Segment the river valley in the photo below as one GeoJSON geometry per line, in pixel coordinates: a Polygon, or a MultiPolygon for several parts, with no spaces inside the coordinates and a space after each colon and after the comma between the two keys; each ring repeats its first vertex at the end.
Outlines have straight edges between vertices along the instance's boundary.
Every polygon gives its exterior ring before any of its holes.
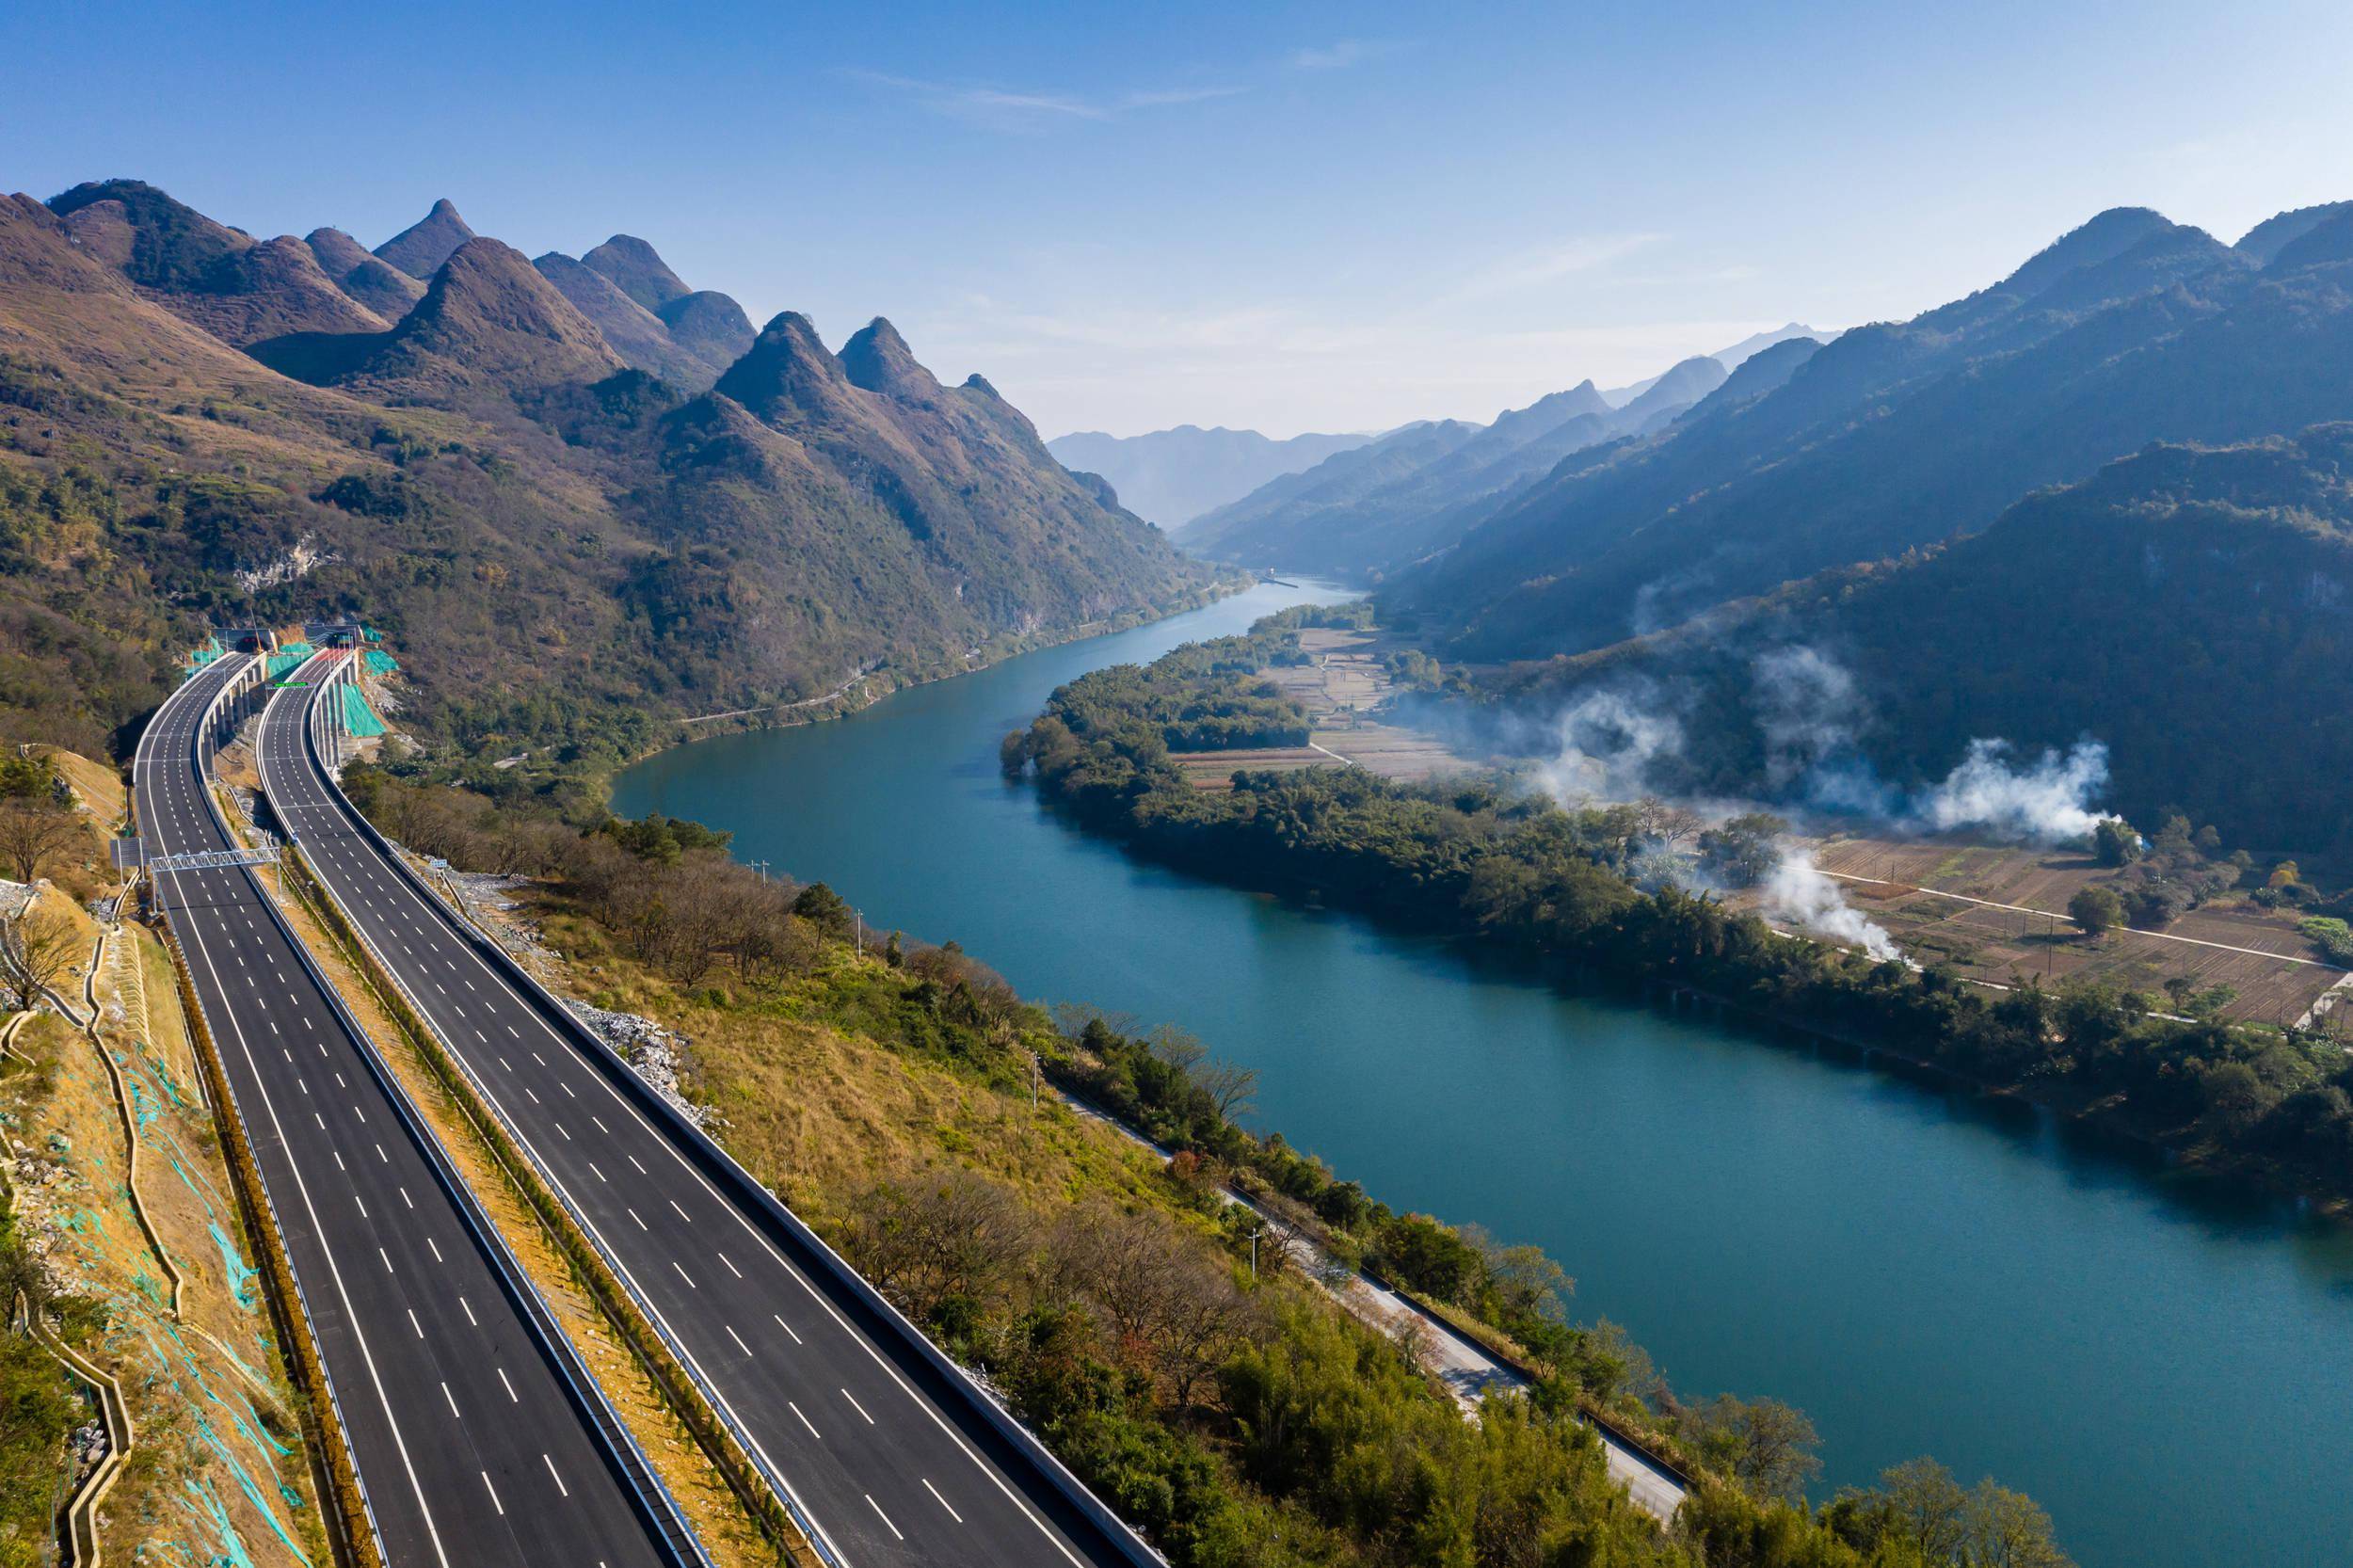
{"type": "Polygon", "coordinates": [[[2063,1542],[2088,1568],[2232,1564],[2345,1562],[2353,1517],[2353,1232],[2281,1200],[2169,1169],[2151,1155],[2023,1108],[1898,1078],[1800,1040],[1716,1017],[1559,994],[1442,944],[1146,865],[1058,820],[997,770],[997,743],[1077,674],[1233,631],[1283,605],[1334,594],[1269,584],[1193,613],[906,691],[842,721],[709,740],[649,759],[617,780],[616,811],[665,811],[732,830],[736,856],[839,888],[876,929],[960,943],[1033,999],[1084,1001],[1183,1027],[1261,1074],[1257,1116],[1388,1202],[1542,1245],[1577,1280],[1575,1315],[1622,1321],[1684,1393],[1772,1394],[1807,1410],[1825,1439],[1819,1495],[1929,1451],[1968,1481],[1989,1473],[2050,1508],[2063,1542]]]}

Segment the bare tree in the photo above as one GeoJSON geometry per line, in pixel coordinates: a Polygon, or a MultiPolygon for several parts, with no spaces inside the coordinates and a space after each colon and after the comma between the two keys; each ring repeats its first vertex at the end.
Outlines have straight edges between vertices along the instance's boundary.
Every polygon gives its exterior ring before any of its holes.
{"type": "Polygon", "coordinates": [[[1175,1025],[1164,1024],[1155,1028],[1148,1037],[1148,1046],[1152,1055],[1164,1064],[1176,1069],[1190,1079],[1193,1070],[1207,1056],[1207,1048],[1195,1036],[1175,1025]]]}
{"type": "Polygon", "coordinates": [[[19,1009],[30,1010],[40,1000],[44,987],[53,988],[69,975],[80,945],[70,922],[61,915],[40,912],[0,921],[0,982],[8,986],[19,1009]]]}
{"type": "Polygon", "coordinates": [[[1152,1370],[1180,1403],[1190,1404],[1201,1382],[1228,1357],[1256,1322],[1256,1307],[1234,1283],[1230,1265],[1187,1233],[1151,1215],[1122,1213],[1098,1201],[1068,1211],[1048,1239],[1048,1272],[1065,1295],[1083,1301],[1107,1329],[1119,1353],[1152,1370]]]}
{"type": "Polygon", "coordinates": [[[22,796],[0,797],[0,865],[6,865],[14,880],[29,883],[37,879],[50,861],[72,847],[82,826],[76,814],[46,801],[22,796]]]}
{"type": "Polygon", "coordinates": [[[1258,1080],[1258,1071],[1222,1059],[1206,1057],[1189,1074],[1193,1085],[1209,1096],[1221,1119],[1230,1121],[1252,1107],[1258,1080]]]}
{"type": "Polygon", "coordinates": [[[998,1292],[1027,1258],[1032,1246],[1033,1224],[1008,1189],[976,1173],[961,1170],[922,1174],[871,1188],[856,1201],[845,1240],[847,1253],[871,1281],[914,1317],[927,1318],[952,1296],[981,1301],[998,1292]]]}

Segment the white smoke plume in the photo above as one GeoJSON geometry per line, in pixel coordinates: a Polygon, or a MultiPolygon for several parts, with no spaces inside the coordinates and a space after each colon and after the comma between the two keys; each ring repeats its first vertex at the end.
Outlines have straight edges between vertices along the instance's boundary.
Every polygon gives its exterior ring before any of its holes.
{"type": "Polygon", "coordinates": [[[1645,776],[1653,759],[1680,750],[1684,737],[1680,722],[1649,696],[1613,689],[1590,693],[1557,715],[1553,722],[1553,755],[1537,768],[1538,784],[1558,802],[1573,804],[1598,799],[1629,799],[1646,791],[1645,776]]]}
{"type": "Polygon", "coordinates": [[[1779,864],[1759,888],[1767,911],[1810,934],[1860,948],[1874,960],[1893,960],[1900,955],[1891,934],[1848,904],[1839,884],[1818,869],[1809,855],[1801,849],[1785,845],[1779,864]]]}
{"type": "Polygon", "coordinates": [[[1853,746],[1857,715],[1861,711],[1855,680],[1843,665],[1811,647],[1793,645],[1769,650],[1752,660],[1751,674],[1766,751],[1767,783],[1778,791],[1799,778],[1820,773],[1832,760],[1853,746]]]}
{"type": "Polygon", "coordinates": [[[1943,781],[1914,803],[1913,815],[1929,831],[1976,826],[2006,838],[2033,842],[2054,843],[2089,836],[2100,817],[2088,805],[2105,787],[2108,778],[2107,748],[2098,741],[2081,741],[2063,755],[2052,749],[2023,764],[2012,762],[2013,747],[2004,740],[1973,740],[1962,761],[1943,781]]]}

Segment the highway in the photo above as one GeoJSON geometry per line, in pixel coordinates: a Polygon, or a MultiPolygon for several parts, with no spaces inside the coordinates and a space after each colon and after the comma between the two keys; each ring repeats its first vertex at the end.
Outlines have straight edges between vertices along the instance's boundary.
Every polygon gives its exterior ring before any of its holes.
{"type": "Polygon", "coordinates": [[[869,1293],[836,1275],[821,1249],[729,1187],[721,1155],[693,1129],[652,1113],[616,1079],[629,1070],[599,1052],[494,962],[483,940],[380,848],[324,769],[313,719],[330,709],[342,653],[327,651],[303,668],[311,686],[273,694],[261,728],[261,776],[274,812],[398,983],[574,1213],[803,1521],[822,1553],[842,1568],[1099,1565],[1151,1560],[1136,1537],[1096,1517],[1050,1477],[1051,1461],[1025,1449],[980,1414],[955,1378],[921,1353],[869,1293]]]}
{"type": "MultiPolygon", "coordinates": [[[[636,1459],[604,1436],[610,1416],[466,1193],[383,1076],[371,1046],[317,973],[248,868],[159,872],[155,901],[180,941],[288,1253],[361,1480],[377,1544],[391,1568],[679,1568],[700,1560],[665,1499],[632,1477],[636,1459]]],[[[147,856],[232,849],[203,775],[215,745],[214,698],[241,701],[255,674],[251,658],[231,654],[198,674],[163,704],[140,738],[133,765],[137,824],[147,856]]]]}

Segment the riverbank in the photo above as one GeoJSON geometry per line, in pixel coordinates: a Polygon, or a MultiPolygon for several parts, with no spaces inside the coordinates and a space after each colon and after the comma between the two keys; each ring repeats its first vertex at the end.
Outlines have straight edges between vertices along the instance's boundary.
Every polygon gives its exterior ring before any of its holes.
{"type": "Polygon", "coordinates": [[[1276,1128],[1398,1204],[1541,1245],[1576,1274],[1575,1314],[1625,1324],[1682,1387],[1773,1393],[1804,1409],[1825,1438],[1817,1499],[1930,1449],[1967,1478],[1991,1473],[2027,1483],[2086,1568],[2328,1560],[2353,1522],[2326,1458],[2353,1448],[2353,1416],[2329,1390],[2353,1381],[2353,1244],[2308,1210],[2145,1157],[2138,1146],[2005,1097],[1939,1090],[1948,1080],[1702,1007],[1647,1008],[1537,984],[1494,956],[1297,899],[1255,894],[1133,856],[998,775],[997,744],[1068,681],[1107,664],[1145,664],[1175,645],[1240,632],[1285,604],[1337,597],[1262,588],[1186,616],[912,691],[834,724],[740,735],[666,752],[618,780],[615,805],[632,817],[657,810],[733,830],[736,856],[844,889],[874,931],[963,939],[1028,996],[1075,999],[1184,1028],[1260,1076],[1252,1126],[1276,1128]],[[2217,1428],[2278,1434],[2260,1448],[2212,1444],[2217,1428]]]}
{"type": "MultiPolygon", "coordinates": [[[[2169,1018],[2114,990],[2017,985],[1990,999],[1948,972],[1887,961],[1774,930],[1755,914],[1649,874],[1666,850],[1637,806],[1563,808],[1496,776],[1418,785],[1352,772],[1237,772],[1226,792],[1200,792],[1175,750],[1179,738],[1197,760],[1245,713],[1250,736],[1305,720],[1263,675],[1304,658],[1299,640],[1317,616],[1296,611],[1223,642],[1178,651],[1142,672],[1089,676],[1062,688],[1001,752],[1007,772],[1032,771],[1046,798],[1087,828],[1114,834],[1134,852],[1242,887],[1318,896],[1417,931],[1486,942],[1547,974],[1597,968],[1621,988],[1683,988],[1925,1062],[1986,1088],[2028,1084],[2075,1099],[2079,1114],[2100,1118],[2214,1168],[2288,1176],[2296,1188],[2344,1199],[2353,1188],[2353,1061],[2336,1045],[2252,1026],[2169,1018]]],[[[1732,842],[1711,851],[1703,832],[1700,855],[1749,853],[1732,842]]]]}
{"type": "MultiPolygon", "coordinates": [[[[635,1048],[651,1040],[716,1135],[1007,1401],[1069,1464],[1182,1564],[1480,1561],[1531,1539],[1580,1540],[1629,1568],[1668,1568],[1759,1541],[1758,1568],[1900,1560],[1884,1510],[1865,1500],[1849,1533],[1780,1500],[1808,1462],[1801,1447],[1758,1449],[1747,1433],[1779,1406],[1720,1400],[1673,1407],[1689,1482],[1615,1438],[1597,1444],[1577,1419],[1591,1400],[1639,1421],[1620,1339],[1566,1327],[1542,1261],[1385,1207],[1269,1136],[1252,1136],[1227,1119],[1219,1079],[1176,1039],[1123,1035],[1094,1016],[1051,1020],[956,949],[858,941],[846,907],[817,887],[795,893],[703,849],[681,856],[537,838],[510,819],[502,862],[546,849],[560,858],[470,906],[478,920],[608,1020],[627,1014],[635,1048]],[[1363,1252],[1483,1302],[1510,1300],[1550,1342],[1549,1366],[1533,1384],[1465,1422],[1451,1384],[1423,1370],[1426,1323],[1391,1343],[1324,1293],[1317,1258],[1262,1239],[1222,1196],[1229,1172],[1264,1210],[1312,1204],[1333,1266],[1363,1252]],[[1035,1094],[1035,1064],[1112,1097],[1160,1136],[1180,1128],[1172,1157],[1035,1094]],[[692,889],[717,885],[741,903],[736,919],[697,925],[692,889]],[[1310,1459],[1344,1442],[1366,1459],[1342,1474],[1310,1459]],[[1257,1555],[1279,1536],[1289,1555],[1257,1555]]],[[[359,798],[396,825],[409,786],[361,774],[359,798]]]]}

